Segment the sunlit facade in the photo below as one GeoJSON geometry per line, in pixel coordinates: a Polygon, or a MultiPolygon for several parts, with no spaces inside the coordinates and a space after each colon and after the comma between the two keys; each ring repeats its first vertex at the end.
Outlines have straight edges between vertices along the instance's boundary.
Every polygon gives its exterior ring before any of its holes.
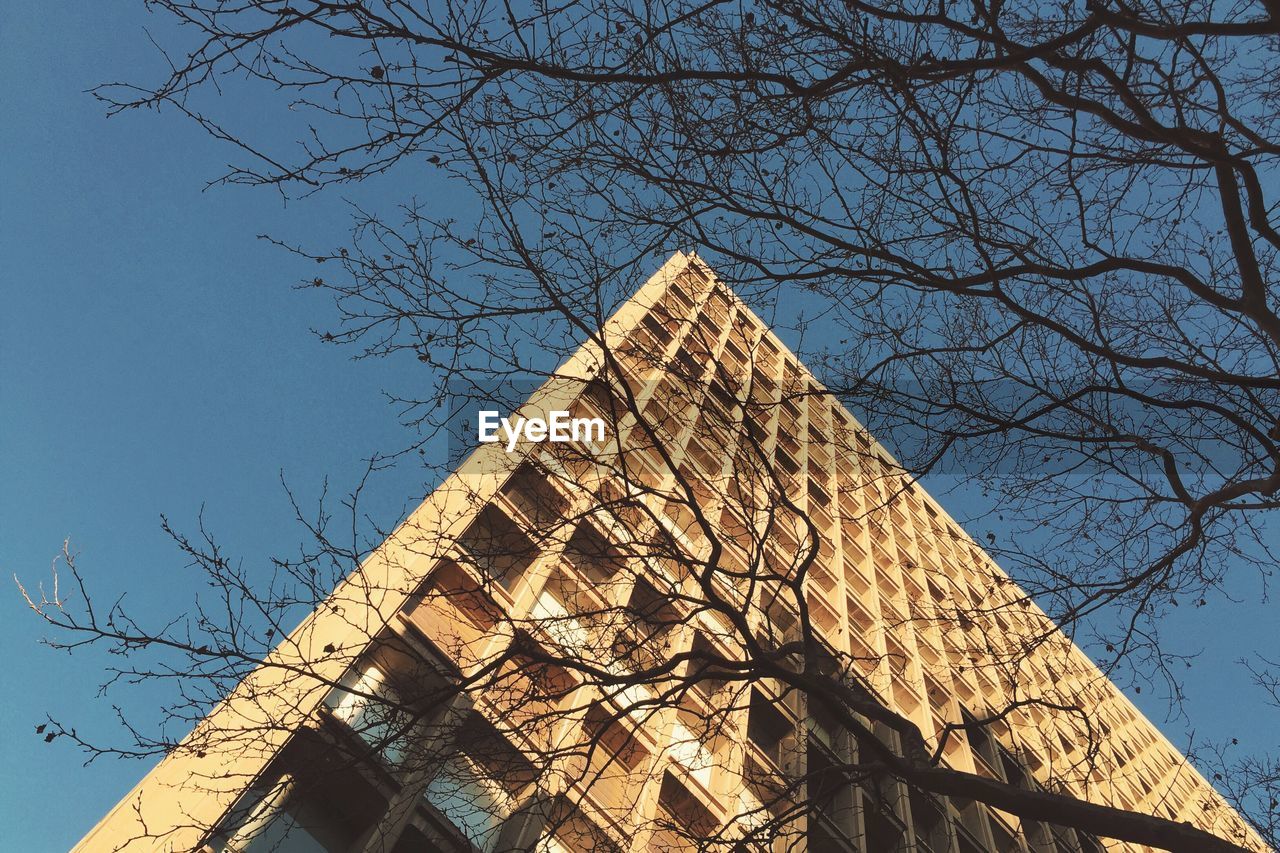
{"type": "MultiPolygon", "coordinates": [[[[1186,822],[1262,851],[1261,841],[1172,745],[1045,616],[932,498],[902,474],[890,457],[757,317],[694,256],[676,255],[527,403],[528,412],[563,410],[609,423],[606,441],[570,447],[482,445],[278,650],[169,757],[95,827],[77,849],[341,852],[691,850],[699,837],[712,849],[949,853],[1076,853],[1135,848],[918,790],[873,771],[851,779],[823,769],[859,764],[864,744],[828,712],[770,681],[704,677],[662,703],[655,678],[631,686],[545,661],[549,649],[612,673],[641,672],[694,649],[741,656],[740,629],[699,602],[698,569],[714,556],[717,594],[736,602],[752,634],[776,648],[798,637],[806,621],[860,685],[919,728],[947,765],[1028,788],[1046,784],[1083,799],[1186,822]],[[618,494],[690,556],[689,566],[640,552],[635,531],[598,507],[602,495],[618,494]],[[783,580],[803,570],[800,601],[761,592],[745,580],[763,564],[783,580]],[[600,378],[606,349],[615,357],[630,393],[600,378]],[[998,722],[980,729],[947,730],[1012,707],[998,722]],[[517,634],[530,651],[527,659],[508,653],[517,634]],[[484,672],[474,691],[452,687],[484,672]],[[761,525],[761,515],[804,520],[761,525]],[[691,493],[693,505],[663,496],[691,493]]],[[[897,743],[887,727],[866,723],[880,739],[897,743]]]]}

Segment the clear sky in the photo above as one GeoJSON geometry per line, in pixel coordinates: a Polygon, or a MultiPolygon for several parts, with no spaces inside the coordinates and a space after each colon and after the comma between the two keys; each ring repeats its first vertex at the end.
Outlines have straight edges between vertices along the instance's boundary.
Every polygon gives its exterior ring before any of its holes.
{"type": "MultiPolygon", "coordinates": [[[[112,698],[94,698],[107,661],[100,655],[67,656],[38,645],[45,631],[21,600],[11,578],[38,583],[68,535],[103,600],[127,591],[131,607],[148,614],[181,613],[190,605],[195,577],[158,527],[162,512],[190,531],[203,504],[210,528],[250,566],[265,567],[265,556],[290,550],[301,538],[280,485],[280,471],[312,502],[327,474],[338,492],[351,486],[369,452],[399,440],[401,429],[379,390],[416,381],[411,367],[381,362],[352,363],[347,351],[323,345],[308,330],[328,320],[327,303],[290,288],[309,269],[255,237],[264,232],[328,244],[346,233],[344,205],[337,196],[283,205],[278,195],[204,188],[229,156],[175,115],[126,115],[109,120],[85,89],[103,80],[133,78],[155,69],[157,58],[142,29],[159,24],[136,3],[17,2],[0,5],[0,473],[0,640],[11,669],[0,697],[0,850],[64,851],[147,770],[139,761],[104,760],[84,769],[84,756],[60,741],[47,745],[33,731],[47,712],[99,734],[111,728],[112,698]]],[[[422,494],[408,476],[397,486],[377,484],[374,507],[386,523],[422,494]]],[[[145,717],[148,695],[137,691],[114,698],[145,717]]]]}
{"type": "MultiPolygon", "coordinates": [[[[161,512],[189,530],[203,505],[207,523],[232,553],[265,572],[266,556],[288,550],[301,538],[279,483],[281,470],[305,499],[315,497],[326,475],[338,492],[351,486],[369,452],[397,444],[400,428],[380,389],[413,387],[413,363],[351,362],[347,351],[322,345],[308,330],[328,320],[330,305],[290,286],[311,271],[255,237],[262,232],[327,246],[346,234],[344,200],[335,194],[287,204],[266,190],[205,187],[232,155],[175,115],[133,114],[110,119],[85,90],[102,81],[153,78],[158,59],[142,28],[162,25],[142,12],[142,4],[9,0],[0,7],[0,504],[0,574],[37,584],[68,536],[80,555],[80,566],[105,600],[126,592],[133,609],[158,615],[181,613],[192,600],[194,576],[158,527],[161,512]]],[[[0,847],[31,852],[65,850],[146,771],[148,764],[105,759],[83,768],[84,757],[63,741],[46,745],[33,731],[49,712],[87,732],[113,732],[113,700],[145,720],[151,691],[95,696],[108,661],[94,654],[67,656],[38,645],[44,629],[8,582],[0,586],[0,642],[11,668],[0,698],[0,847]]],[[[1188,612],[1186,628],[1173,634],[1206,657],[1189,673],[1190,713],[1199,737],[1240,737],[1245,746],[1273,747],[1269,714],[1232,660],[1274,642],[1273,620],[1251,584],[1239,588],[1243,608],[1188,612]]],[[[377,481],[370,509],[387,525],[422,496],[415,473],[407,472],[377,481]]],[[[253,102],[227,106],[237,120],[269,123],[271,113],[253,102]]],[[[968,496],[939,494],[943,504],[963,519],[968,496]]],[[[451,187],[428,185],[411,189],[449,204],[451,187]]],[[[1136,696],[1156,721],[1164,719],[1160,703],[1136,696]]],[[[1180,722],[1165,729],[1182,746],[1187,726],[1180,722]]]]}

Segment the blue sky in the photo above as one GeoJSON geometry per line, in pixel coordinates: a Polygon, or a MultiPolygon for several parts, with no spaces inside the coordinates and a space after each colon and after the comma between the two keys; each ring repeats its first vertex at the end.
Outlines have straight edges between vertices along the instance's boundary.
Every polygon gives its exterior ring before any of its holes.
{"type": "MultiPolygon", "coordinates": [[[[290,286],[311,272],[299,261],[255,238],[262,232],[328,246],[347,231],[343,198],[332,194],[287,204],[269,191],[205,187],[232,155],[174,115],[132,114],[110,119],[85,90],[104,80],[147,78],[159,61],[142,28],[161,26],[141,5],[9,1],[0,16],[0,347],[0,573],[38,584],[67,536],[103,599],[125,593],[133,609],[156,614],[180,613],[190,604],[195,578],[159,528],[160,513],[189,530],[199,511],[230,551],[266,573],[266,556],[289,550],[301,538],[279,483],[281,470],[305,499],[315,497],[326,475],[338,492],[352,485],[367,454],[401,439],[396,416],[380,394],[383,387],[409,388],[422,379],[409,362],[351,362],[347,351],[322,345],[308,330],[331,318],[327,302],[290,286]]],[[[69,656],[40,645],[43,629],[9,583],[0,587],[0,638],[12,669],[0,702],[4,774],[0,774],[0,819],[7,850],[64,851],[148,769],[140,762],[103,760],[83,768],[84,757],[63,742],[46,745],[33,731],[49,712],[90,733],[112,732],[114,701],[144,720],[157,693],[147,690],[95,696],[107,661],[95,654],[69,656]]],[[[1206,657],[1189,672],[1190,712],[1198,738],[1237,736],[1248,746],[1269,747],[1269,713],[1232,660],[1268,644],[1274,619],[1254,584],[1241,584],[1242,608],[1190,611],[1172,633],[1189,650],[1206,648],[1206,657]]],[[[387,525],[422,496],[420,477],[410,470],[375,481],[370,509],[387,525]]],[[[269,112],[255,103],[235,103],[228,112],[241,121],[269,121],[269,112]]],[[[412,190],[449,204],[451,188],[425,176],[412,190]]],[[[972,494],[939,497],[961,519],[972,494]]],[[[1137,697],[1157,722],[1164,710],[1152,697],[1137,697]]],[[[1165,727],[1175,743],[1184,743],[1186,725],[1165,727]]],[[[379,186],[360,190],[376,200],[379,186]]]]}
{"type": "MultiPolygon", "coordinates": [[[[13,670],[0,700],[4,773],[0,773],[0,816],[5,850],[64,851],[147,770],[141,762],[106,760],[82,768],[84,757],[62,742],[46,745],[33,731],[47,712],[99,734],[112,729],[112,700],[147,718],[148,692],[94,698],[106,661],[98,654],[68,656],[38,645],[44,631],[11,584],[14,573],[31,585],[48,576],[51,560],[69,535],[84,570],[105,599],[127,591],[132,608],[148,614],[180,613],[191,604],[194,576],[159,529],[161,512],[189,531],[203,504],[208,525],[247,565],[264,567],[266,555],[287,551],[301,539],[279,482],[280,471],[311,501],[327,475],[338,492],[351,486],[370,452],[400,439],[400,427],[379,390],[417,381],[412,366],[379,362],[352,363],[344,350],[322,345],[308,330],[328,320],[327,303],[290,288],[308,269],[255,237],[262,232],[321,242],[345,235],[345,208],[338,196],[288,204],[268,193],[203,189],[229,155],[175,115],[131,114],[109,120],[85,90],[99,81],[146,74],[158,60],[141,28],[158,24],[135,4],[17,3],[0,10],[0,84],[5,118],[0,127],[0,467],[0,636],[13,670]]],[[[389,523],[423,491],[411,473],[376,483],[373,507],[389,523]]]]}

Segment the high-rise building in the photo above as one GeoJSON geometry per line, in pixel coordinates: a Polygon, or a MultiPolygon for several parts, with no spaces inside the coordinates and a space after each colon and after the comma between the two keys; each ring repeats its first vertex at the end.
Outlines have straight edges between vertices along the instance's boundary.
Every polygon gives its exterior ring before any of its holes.
{"type": "Polygon", "coordinates": [[[529,398],[518,414],[528,420],[508,449],[509,411],[466,424],[493,433],[418,509],[84,838],[77,850],[380,851],[756,850],[1087,853],[1143,849],[1067,828],[1046,815],[1032,821],[900,775],[894,757],[936,754],[938,765],[1016,792],[1045,791],[1190,824],[1251,849],[1266,849],[1258,837],[1165,738],[809,373],[760,319],[696,257],[677,254],[529,398]]]}

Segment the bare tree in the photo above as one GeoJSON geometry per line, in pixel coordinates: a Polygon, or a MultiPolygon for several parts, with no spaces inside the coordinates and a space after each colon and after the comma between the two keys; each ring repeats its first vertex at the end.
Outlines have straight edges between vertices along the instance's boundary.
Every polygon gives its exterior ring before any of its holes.
{"type": "MultiPolygon", "coordinates": [[[[905,464],[922,474],[944,459],[991,478],[1019,519],[1054,531],[1017,556],[1020,579],[1061,600],[1057,615],[1064,622],[1103,605],[1142,629],[1106,639],[1118,661],[1137,651],[1159,670],[1158,616],[1176,600],[1195,605],[1221,585],[1223,567],[1272,564],[1256,517],[1276,504],[1277,317],[1271,304],[1277,238],[1267,184],[1276,147],[1273,117],[1275,8],[1265,3],[1213,8],[1190,2],[1124,6],[788,4],[541,4],[524,15],[478,2],[427,12],[405,4],[288,5],[155,4],[184,24],[193,40],[157,89],[102,88],[112,107],[176,106],[250,155],[223,180],[308,191],[421,162],[454,173],[486,202],[481,220],[463,226],[435,207],[408,212],[409,243],[382,265],[370,254],[367,273],[409,279],[432,259],[474,259],[520,275],[536,267],[590,291],[655,249],[690,244],[751,293],[814,293],[813,307],[850,345],[830,348],[824,379],[854,396],[879,434],[917,426],[905,464]],[[297,151],[261,152],[251,136],[220,127],[206,108],[209,81],[242,79],[277,87],[314,128],[297,151]]],[[[377,352],[422,343],[390,303],[362,305],[338,337],[361,337],[377,352]]],[[[361,220],[366,231],[401,228],[384,217],[361,220]]]]}
{"type": "MultiPolygon", "coordinates": [[[[1157,630],[1169,607],[1202,605],[1219,592],[1227,572],[1266,572],[1272,561],[1262,521],[1276,507],[1278,318],[1272,303],[1278,238],[1268,188],[1275,148],[1275,4],[1087,3],[1083,6],[829,3],[539,4],[525,11],[487,4],[161,2],[151,5],[184,25],[173,40],[172,75],[155,87],[105,86],[98,94],[114,108],[174,107],[246,155],[222,180],[304,193],[425,166],[450,174],[484,203],[475,222],[459,222],[442,206],[408,201],[400,212],[360,213],[351,245],[330,251],[292,247],[325,265],[309,285],[334,292],[341,319],[324,337],[375,356],[411,353],[430,367],[439,387],[541,373],[595,332],[658,251],[693,245],[754,301],[787,305],[828,388],[856,405],[876,434],[901,436],[902,473],[919,476],[952,466],[993,490],[1020,536],[987,542],[1054,620],[1091,645],[1110,674],[1142,683],[1162,677],[1177,700],[1176,656],[1157,630]],[[308,128],[297,150],[269,151],[252,135],[220,124],[216,87],[281,92],[308,128]]],[[[751,581],[788,590],[798,615],[803,667],[759,645],[756,623],[734,626],[735,647],[706,659],[703,674],[744,684],[772,678],[840,717],[840,726],[865,738],[885,773],[936,794],[970,798],[1034,820],[1046,817],[1102,835],[1181,849],[1210,849],[1175,822],[1067,806],[1063,796],[955,773],[919,745],[932,737],[859,692],[848,660],[826,665],[809,628],[803,580],[811,554],[771,577],[759,559],[747,563],[751,581]],[[882,738],[854,713],[895,732],[882,738]]],[[[313,605],[369,550],[366,542],[335,547],[322,518],[310,525],[318,546],[300,562],[283,562],[286,604],[313,605]]],[[[218,696],[263,658],[241,652],[245,637],[233,621],[209,645],[174,643],[212,678],[218,696]]],[[[807,513],[767,486],[763,517],[797,515],[794,555],[821,542],[807,513]]],[[[422,449],[439,428],[433,395],[404,400],[422,449]]],[[[233,575],[224,584],[253,599],[275,638],[285,633],[274,598],[233,575]]],[[[668,472],[704,537],[724,538],[676,467],[668,472]]],[[[152,645],[115,614],[87,626],[124,643],[152,645]]],[[[213,548],[181,542],[196,561],[221,576],[229,569],[213,548]]],[[[584,660],[558,653],[541,662],[600,679],[584,660]]],[[[767,482],[783,476],[770,456],[741,463],[767,482]]],[[[969,630],[981,606],[932,617],[969,630]]],[[[656,669],[661,682],[698,657],[688,650],[656,669]]],[[[687,568],[726,571],[718,550],[687,568]]],[[[696,606],[732,612],[702,588],[696,606]]],[[[1276,806],[1262,802],[1255,823],[1271,825],[1276,806]]],[[[643,421],[645,410],[623,394],[622,408],[643,421]]],[[[767,826],[789,826],[786,810],[767,826]]]]}

